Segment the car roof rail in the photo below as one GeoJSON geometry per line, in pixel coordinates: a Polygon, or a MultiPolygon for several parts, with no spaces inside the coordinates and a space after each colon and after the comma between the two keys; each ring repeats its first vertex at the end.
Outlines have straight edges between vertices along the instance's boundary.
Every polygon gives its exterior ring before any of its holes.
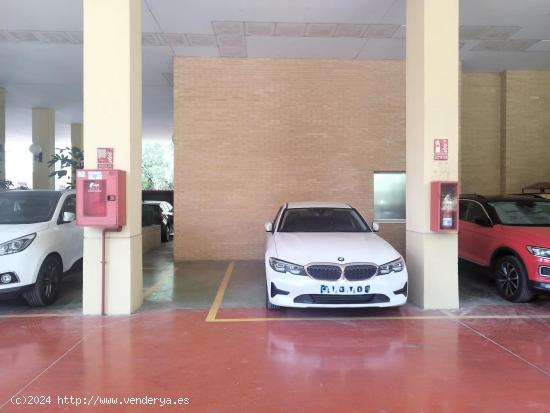
{"type": "Polygon", "coordinates": [[[520,194],[512,194],[516,196],[529,197],[543,199],[547,199],[539,193],[524,193],[520,194]]]}
{"type": "Polygon", "coordinates": [[[466,194],[460,194],[460,198],[470,198],[485,199],[485,196],[475,193],[468,193],[466,194]]]}

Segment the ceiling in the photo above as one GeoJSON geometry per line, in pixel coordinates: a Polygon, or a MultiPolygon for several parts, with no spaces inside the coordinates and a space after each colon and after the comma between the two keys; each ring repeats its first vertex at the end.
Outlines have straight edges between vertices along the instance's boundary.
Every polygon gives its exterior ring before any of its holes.
{"type": "MultiPolygon", "coordinates": [[[[142,18],[143,44],[143,138],[151,140],[170,139],[172,132],[172,60],[173,56],[322,58],[341,59],[403,59],[405,52],[405,0],[143,0],[142,18]]],[[[56,111],[56,137],[61,143],[69,140],[69,123],[82,121],[82,2],[77,0],[3,0],[0,4],[0,83],[7,91],[7,140],[30,140],[32,107],[40,106],[53,107],[56,111]]],[[[507,69],[550,69],[550,0],[460,0],[461,34],[460,53],[465,71],[501,71],[507,69]]]]}

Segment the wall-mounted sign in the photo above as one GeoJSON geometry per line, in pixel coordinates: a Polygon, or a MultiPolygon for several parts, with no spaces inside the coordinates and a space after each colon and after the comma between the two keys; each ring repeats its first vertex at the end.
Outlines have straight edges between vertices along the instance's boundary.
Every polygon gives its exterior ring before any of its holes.
{"type": "Polygon", "coordinates": [[[113,148],[98,148],[97,151],[97,169],[113,169],[113,148]]]}
{"type": "Polygon", "coordinates": [[[434,139],[434,160],[442,160],[447,161],[448,159],[448,139],[444,138],[436,138],[438,139],[434,139]]]}

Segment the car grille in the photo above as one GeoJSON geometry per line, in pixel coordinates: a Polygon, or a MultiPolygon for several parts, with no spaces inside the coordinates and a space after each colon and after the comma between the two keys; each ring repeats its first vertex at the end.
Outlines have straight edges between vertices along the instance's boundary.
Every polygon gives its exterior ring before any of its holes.
{"type": "Polygon", "coordinates": [[[307,274],[314,278],[320,280],[330,281],[330,280],[334,281],[340,279],[342,274],[342,270],[339,266],[333,265],[325,265],[317,264],[315,265],[311,265],[306,267],[307,274]]]}
{"type": "Polygon", "coordinates": [[[370,304],[385,303],[391,301],[386,295],[380,294],[345,295],[315,294],[304,294],[297,296],[294,300],[295,303],[308,304],[324,304],[328,305],[333,304],[370,304]]]}
{"type": "Polygon", "coordinates": [[[377,274],[378,268],[376,265],[368,264],[361,264],[359,265],[349,265],[345,267],[344,271],[344,275],[347,280],[353,281],[357,281],[366,280],[377,274]]]}

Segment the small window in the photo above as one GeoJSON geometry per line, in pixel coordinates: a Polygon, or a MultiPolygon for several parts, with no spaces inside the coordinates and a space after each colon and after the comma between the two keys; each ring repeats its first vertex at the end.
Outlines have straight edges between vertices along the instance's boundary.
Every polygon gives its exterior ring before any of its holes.
{"type": "Polygon", "coordinates": [[[471,202],[467,213],[467,217],[466,219],[468,222],[475,223],[475,220],[478,219],[484,220],[488,220],[488,217],[484,210],[480,204],[476,202],[471,202]]]}
{"type": "Polygon", "coordinates": [[[405,172],[374,172],[374,221],[400,222],[404,222],[406,218],[406,176],[405,172]]]}
{"type": "Polygon", "coordinates": [[[61,216],[62,216],[64,212],[69,212],[77,214],[76,213],[76,197],[73,195],[69,195],[66,199],[62,208],[61,212],[61,216]]]}
{"type": "Polygon", "coordinates": [[[461,200],[459,203],[459,219],[462,220],[466,220],[467,210],[470,203],[470,202],[465,200],[461,200]]]}

